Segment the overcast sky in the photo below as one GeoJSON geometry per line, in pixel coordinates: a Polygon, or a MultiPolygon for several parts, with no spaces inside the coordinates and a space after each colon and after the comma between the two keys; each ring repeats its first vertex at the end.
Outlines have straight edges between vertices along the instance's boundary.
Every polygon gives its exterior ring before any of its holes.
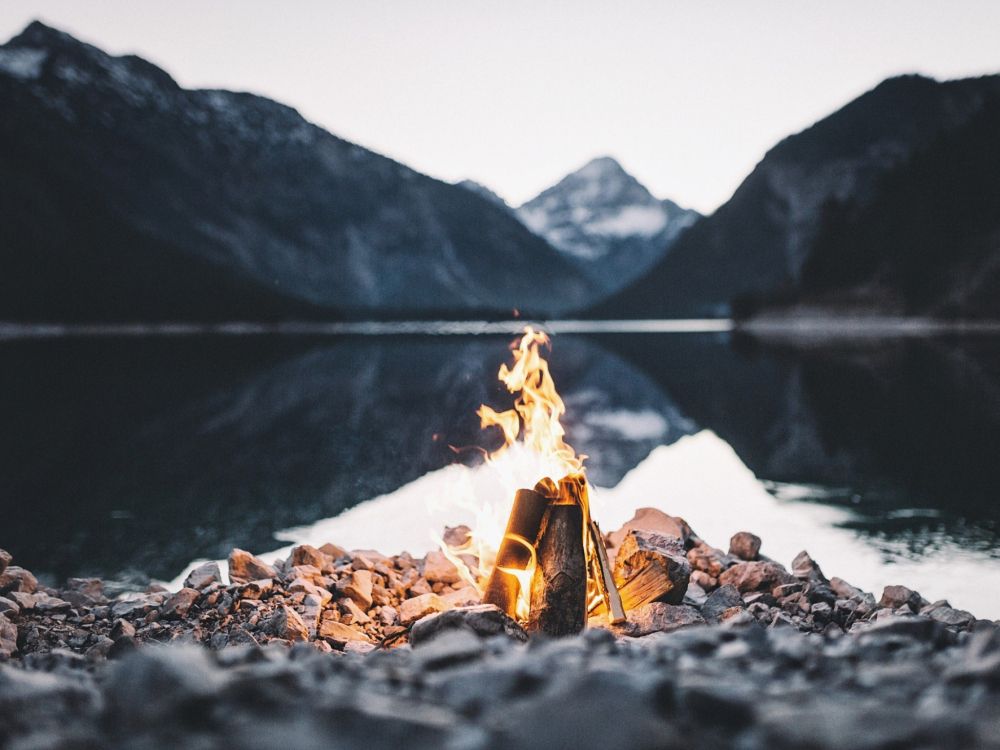
{"type": "Polygon", "coordinates": [[[477,179],[517,205],[595,155],[611,154],[658,195],[707,212],[724,202],[770,145],[832,111],[889,75],[916,71],[944,79],[1000,71],[1000,2],[704,2],[479,2],[475,0],[378,2],[174,0],[154,3],[131,0],[1,0],[0,37],[6,39],[36,17],[115,53],[134,52],[165,68],[184,86],[250,90],[285,102],[333,132],[444,180],[477,179]]]}

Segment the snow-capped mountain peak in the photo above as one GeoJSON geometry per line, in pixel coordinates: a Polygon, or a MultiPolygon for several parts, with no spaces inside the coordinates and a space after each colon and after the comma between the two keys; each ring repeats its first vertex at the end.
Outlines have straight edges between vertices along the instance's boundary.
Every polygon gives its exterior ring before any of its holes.
{"type": "Polygon", "coordinates": [[[595,278],[608,278],[609,273],[618,284],[624,276],[636,276],[661,257],[680,233],[699,216],[696,212],[681,208],[671,201],[658,199],[612,157],[603,156],[593,159],[517,209],[516,213],[526,226],[549,241],[556,248],[577,261],[595,278]]]}

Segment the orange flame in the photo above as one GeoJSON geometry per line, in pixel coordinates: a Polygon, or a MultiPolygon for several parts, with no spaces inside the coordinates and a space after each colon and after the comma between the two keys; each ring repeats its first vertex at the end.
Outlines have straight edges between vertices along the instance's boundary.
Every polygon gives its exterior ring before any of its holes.
{"type": "MultiPolygon", "coordinates": [[[[517,394],[512,409],[499,412],[484,404],[477,411],[482,428],[499,427],[504,439],[503,445],[488,455],[486,461],[509,486],[510,498],[518,485],[531,487],[543,477],[550,477],[556,481],[568,475],[584,475],[584,457],[564,441],[565,432],[560,420],[565,413],[565,405],[557,391],[546,360],[541,356],[541,346],[550,346],[548,335],[527,325],[522,337],[511,345],[513,365],[501,364],[498,376],[511,394],[517,394]],[[534,477],[525,483],[525,475],[534,477]]],[[[481,592],[493,566],[497,550],[503,537],[503,525],[498,527],[496,521],[504,522],[506,517],[482,512],[481,527],[473,530],[471,541],[460,549],[453,549],[439,539],[442,551],[455,563],[463,577],[481,592]],[[478,558],[478,576],[474,575],[460,555],[471,554],[478,558]]],[[[521,585],[517,613],[520,618],[527,619],[530,600],[530,584],[534,569],[534,540],[512,539],[531,548],[533,559],[526,570],[502,569],[517,577],[521,585]]]]}

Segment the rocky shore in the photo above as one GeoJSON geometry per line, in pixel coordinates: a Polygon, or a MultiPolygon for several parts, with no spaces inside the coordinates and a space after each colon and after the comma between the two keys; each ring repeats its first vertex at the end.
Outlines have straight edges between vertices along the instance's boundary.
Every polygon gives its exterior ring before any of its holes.
{"type": "MultiPolygon", "coordinates": [[[[598,615],[580,636],[556,640],[527,634],[518,623],[485,604],[441,552],[421,558],[339,548],[296,546],[287,559],[268,562],[236,549],[229,557],[228,582],[217,564],[208,562],[191,573],[179,591],[152,590],[109,598],[98,579],[71,579],[61,588],[44,587],[0,550],[0,687],[0,747],[276,747],[456,747],[651,747],[828,748],[1000,747],[1000,626],[901,586],[889,586],[877,596],[826,574],[804,551],[787,568],[761,554],[761,539],[745,531],[735,535],[726,551],[710,546],[679,519],[646,509],[607,539],[611,554],[653,540],[670,556],[671,593],[631,610],[626,624],[612,628],[598,615]]],[[[449,539],[460,541],[466,529],[449,529],[449,539]]]]}

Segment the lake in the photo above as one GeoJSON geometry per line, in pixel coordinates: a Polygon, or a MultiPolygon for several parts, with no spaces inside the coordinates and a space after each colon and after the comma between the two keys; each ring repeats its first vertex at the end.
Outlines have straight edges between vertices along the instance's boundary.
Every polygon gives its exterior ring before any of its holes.
{"type": "MultiPolygon", "coordinates": [[[[222,558],[234,545],[262,553],[302,539],[417,553],[433,546],[432,525],[465,520],[434,501],[459,474],[487,484],[478,449],[497,446],[498,436],[480,432],[475,411],[481,402],[508,409],[511,399],[495,378],[500,363],[509,357],[510,324],[428,326],[284,330],[177,330],[166,336],[139,329],[69,336],[57,328],[0,340],[0,542],[21,565],[50,578],[95,574],[131,585],[175,578],[194,559],[222,558]]],[[[708,542],[724,548],[733,532],[748,529],[764,539],[762,552],[787,565],[797,550],[807,548],[827,572],[869,589],[900,582],[984,616],[1000,617],[1000,483],[1000,337],[914,336],[763,344],[714,324],[679,333],[675,326],[563,325],[553,336],[550,367],[567,407],[567,440],[587,458],[597,517],[609,531],[646,505],[684,516],[708,542]]]]}

